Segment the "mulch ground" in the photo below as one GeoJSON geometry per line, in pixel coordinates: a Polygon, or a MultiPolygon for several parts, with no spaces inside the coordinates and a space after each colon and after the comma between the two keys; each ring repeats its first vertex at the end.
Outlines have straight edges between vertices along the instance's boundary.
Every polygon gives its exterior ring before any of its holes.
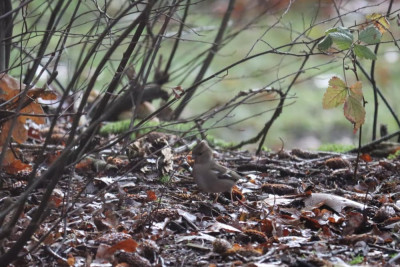
{"type": "MultiPolygon", "coordinates": [[[[129,145],[118,144],[107,150],[83,159],[74,167],[63,173],[63,177],[53,194],[48,213],[32,239],[26,246],[15,266],[163,266],[344,266],[348,265],[371,266],[395,266],[400,263],[399,231],[400,227],[400,161],[374,157],[364,154],[358,165],[356,177],[354,173],[356,163],[356,154],[323,153],[298,150],[264,153],[259,156],[244,151],[225,151],[215,148],[215,158],[222,164],[239,172],[242,176],[232,194],[221,194],[214,204],[215,195],[199,192],[191,176],[191,165],[190,152],[183,143],[177,143],[172,149],[167,145],[175,142],[174,138],[165,134],[151,137],[145,137],[129,145]]],[[[3,252],[11,247],[24,230],[41,199],[46,183],[28,197],[23,216],[18,221],[14,230],[2,244],[3,252]]],[[[24,190],[25,183],[23,175],[3,175],[2,203],[18,197],[24,190]]]]}

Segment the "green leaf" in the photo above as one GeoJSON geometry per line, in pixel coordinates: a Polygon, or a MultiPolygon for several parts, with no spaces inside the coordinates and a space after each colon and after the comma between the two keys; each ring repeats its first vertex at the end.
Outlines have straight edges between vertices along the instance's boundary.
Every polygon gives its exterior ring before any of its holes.
{"type": "Polygon", "coordinates": [[[350,38],[353,39],[352,34],[349,29],[345,27],[340,26],[338,27],[332,28],[327,30],[326,32],[325,30],[325,34],[328,35],[330,33],[338,32],[346,35],[350,38]]]}
{"type": "Polygon", "coordinates": [[[332,38],[329,36],[325,36],[325,38],[318,43],[318,49],[322,51],[324,51],[330,48],[333,43],[332,38]]]}
{"type": "Polygon", "coordinates": [[[325,32],[326,36],[327,35],[330,33],[339,31],[338,30],[338,28],[333,28],[329,29],[326,31],[325,32]]]}
{"type": "Polygon", "coordinates": [[[360,32],[359,36],[359,40],[365,43],[370,44],[376,44],[380,42],[382,35],[382,33],[375,27],[368,27],[360,32]]]}
{"type": "Polygon", "coordinates": [[[354,97],[351,93],[347,98],[344,104],[344,115],[354,126],[353,131],[356,132],[364,122],[365,120],[365,110],[363,106],[361,101],[356,97],[354,97]]]}
{"type": "Polygon", "coordinates": [[[376,60],[376,56],[368,47],[361,45],[354,45],[354,52],[358,57],[367,59],[376,60]]]}
{"type": "Polygon", "coordinates": [[[346,35],[346,36],[352,40],[353,40],[353,36],[349,29],[345,27],[339,26],[338,28],[337,26],[337,31],[341,33],[346,35]]]}
{"type": "Polygon", "coordinates": [[[329,82],[329,86],[326,91],[323,97],[323,107],[324,109],[328,109],[336,107],[345,102],[347,95],[348,89],[344,81],[337,77],[332,77],[329,82]]]}
{"type": "Polygon", "coordinates": [[[329,35],[332,39],[333,42],[337,45],[340,50],[345,50],[350,48],[352,44],[353,38],[353,37],[351,34],[350,36],[345,33],[339,32],[332,32],[334,33],[329,33],[329,35]]]}

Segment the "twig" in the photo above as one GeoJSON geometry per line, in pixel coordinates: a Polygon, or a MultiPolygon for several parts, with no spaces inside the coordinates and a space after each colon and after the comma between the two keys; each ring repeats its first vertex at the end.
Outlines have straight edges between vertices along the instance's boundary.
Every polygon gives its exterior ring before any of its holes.
{"type": "Polygon", "coordinates": [[[196,78],[193,83],[192,90],[186,93],[186,94],[177,107],[174,112],[172,117],[176,119],[178,118],[189,101],[196,91],[198,82],[202,80],[213,59],[215,55],[218,51],[221,43],[223,39],[224,32],[225,32],[228,25],[229,20],[233,10],[235,2],[235,0],[230,0],[227,10],[224,15],[221,25],[214,41],[214,43],[210,49],[208,54],[196,78]]]}

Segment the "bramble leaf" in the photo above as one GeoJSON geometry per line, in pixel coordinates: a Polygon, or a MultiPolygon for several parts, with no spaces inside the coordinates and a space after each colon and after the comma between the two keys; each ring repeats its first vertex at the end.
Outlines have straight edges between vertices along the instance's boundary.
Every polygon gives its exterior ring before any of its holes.
{"type": "Polygon", "coordinates": [[[327,35],[331,37],[333,42],[337,45],[339,49],[344,50],[349,49],[351,46],[353,40],[353,36],[351,34],[350,36],[344,33],[340,32],[334,32],[327,35]]]}
{"type": "Polygon", "coordinates": [[[339,26],[341,27],[332,28],[326,31],[325,33],[326,35],[324,39],[320,41],[319,45],[318,43],[318,48],[323,51],[327,50],[334,42],[338,47],[339,49],[344,50],[348,49],[351,47],[353,40],[353,36],[349,29],[344,27],[339,26]]]}
{"type": "Polygon", "coordinates": [[[327,30],[326,32],[325,30],[325,34],[328,35],[331,33],[335,33],[336,32],[341,33],[347,36],[348,38],[353,39],[353,36],[349,29],[345,27],[340,26],[338,27],[332,28],[327,30]]]}
{"type": "Polygon", "coordinates": [[[382,35],[382,33],[375,27],[368,27],[360,32],[359,36],[359,40],[365,43],[370,44],[376,44],[380,42],[382,35]]]}
{"type": "Polygon", "coordinates": [[[366,16],[367,19],[372,21],[374,25],[382,34],[388,30],[390,26],[390,24],[386,17],[383,15],[376,13],[371,14],[366,16]]]}
{"type": "MultiPolygon", "coordinates": [[[[362,103],[362,98],[360,101],[359,96],[361,96],[357,93],[353,93],[355,94],[350,94],[347,98],[344,104],[344,114],[347,119],[354,125],[353,131],[356,132],[364,122],[365,120],[365,113],[366,113],[362,103]]],[[[358,91],[358,89],[355,90],[358,91]]]]}
{"type": "Polygon", "coordinates": [[[354,52],[358,57],[367,59],[376,60],[376,56],[368,47],[361,45],[354,44],[354,52]]]}
{"type": "Polygon", "coordinates": [[[326,91],[323,97],[323,107],[324,109],[328,109],[336,107],[341,104],[345,102],[348,90],[348,89],[344,81],[343,81],[339,78],[335,76],[331,78],[329,82],[329,86],[326,91]]]}
{"type": "Polygon", "coordinates": [[[357,81],[355,84],[351,85],[349,89],[350,89],[350,95],[351,95],[357,99],[357,100],[362,101],[363,99],[362,85],[361,81],[357,81]]]}
{"type": "Polygon", "coordinates": [[[321,40],[318,44],[318,49],[322,51],[325,51],[330,48],[333,43],[332,38],[329,36],[325,36],[325,38],[321,40]]]}

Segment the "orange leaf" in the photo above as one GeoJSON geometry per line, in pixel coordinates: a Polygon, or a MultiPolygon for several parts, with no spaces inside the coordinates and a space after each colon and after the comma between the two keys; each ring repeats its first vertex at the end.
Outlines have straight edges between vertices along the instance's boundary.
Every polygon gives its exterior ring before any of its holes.
{"type": "Polygon", "coordinates": [[[75,165],[75,168],[79,170],[81,169],[85,170],[89,170],[91,168],[93,161],[92,159],[88,158],[86,158],[75,165]]]}
{"type": "Polygon", "coordinates": [[[40,98],[44,100],[55,100],[57,99],[57,95],[52,91],[46,91],[40,88],[32,88],[34,89],[30,89],[27,94],[28,94],[29,97],[36,99],[36,98],[40,98]]]}
{"type": "Polygon", "coordinates": [[[137,242],[132,239],[126,239],[116,244],[109,248],[107,252],[111,254],[113,254],[118,250],[123,250],[127,252],[135,252],[138,245],[137,242]]]}
{"type": "MultiPolygon", "coordinates": [[[[28,136],[27,134],[27,130],[24,125],[25,125],[25,123],[20,121],[20,118],[18,118],[16,123],[12,131],[12,136],[14,140],[18,143],[23,143],[27,140],[28,136]]],[[[7,121],[10,123],[11,125],[11,121],[7,121]]]]}
{"type": "Polygon", "coordinates": [[[359,157],[362,157],[360,158],[366,162],[371,162],[372,161],[372,157],[368,154],[363,154],[359,157]]]}
{"type": "MultiPolygon", "coordinates": [[[[11,164],[12,162],[16,160],[16,159],[12,151],[8,149],[7,151],[6,149],[6,153],[2,163],[4,167],[5,166],[11,164]]],[[[0,147],[0,150],[2,150],[2,147],[0,147]]]]}
{"type": "Polygon", "coordinates": [[[147,193],[147,200],[149,201],[153,201],[157,200],[157,197],[154,191],[148,190],[150,191],[145,192],[147,193]]]}
{"type": "Polygon", "coordinates": [[[68,255],[67,264],[70,266],[74,266],[75,264],[75,259],[72,255],[68,255]]]}
{"type": "Polygon", "coordinates": [[[56,208],[58,208],[61,204],[63,200],[61,196],[57,195],[53,194],[55,195],[50,196],[49,202],[56,208]]]}
{"type": "MultiPolygon", "coordinates": [[[[2,74],[0,77],[0,100],[9,101],[4,107],[5,110],[13,113],[21,102],[23,103],[23,107],[21,108],[20,113],[36,115],[43,115],[44,113],[41,105],[37,102],[37,98],[40,98],[48,100],[54,100],[58,97],[53,92],[44,90],[39,88],[33,88],[27,91],[27,95],[22,99],[20,95],[26,87],[18,80],[7,74],[2,74]]],[[[25,142],[28,137],[25,127],[25,124],[28,118],[38,124],[44,124],[46,121],[44,117],[39,116],[21,115],[17,119],[15,126],[12,131],[12,136],[16,142],[21,143],[25,142]]],[[[10,121],[3,124],[0,135],[0,146],[3,145],[10,129],[10,121]]]]}
{"type": "Polygon", "coordinates": [[[25,171],[29,172],[32,171],[32,166],[28,164],[24,163],[18,159],[15,159],[14,161],[7,165],[3,165],[3,168],[6,173],[10,174],[15,175],[21,172],[21,171],[25,171]]]}

